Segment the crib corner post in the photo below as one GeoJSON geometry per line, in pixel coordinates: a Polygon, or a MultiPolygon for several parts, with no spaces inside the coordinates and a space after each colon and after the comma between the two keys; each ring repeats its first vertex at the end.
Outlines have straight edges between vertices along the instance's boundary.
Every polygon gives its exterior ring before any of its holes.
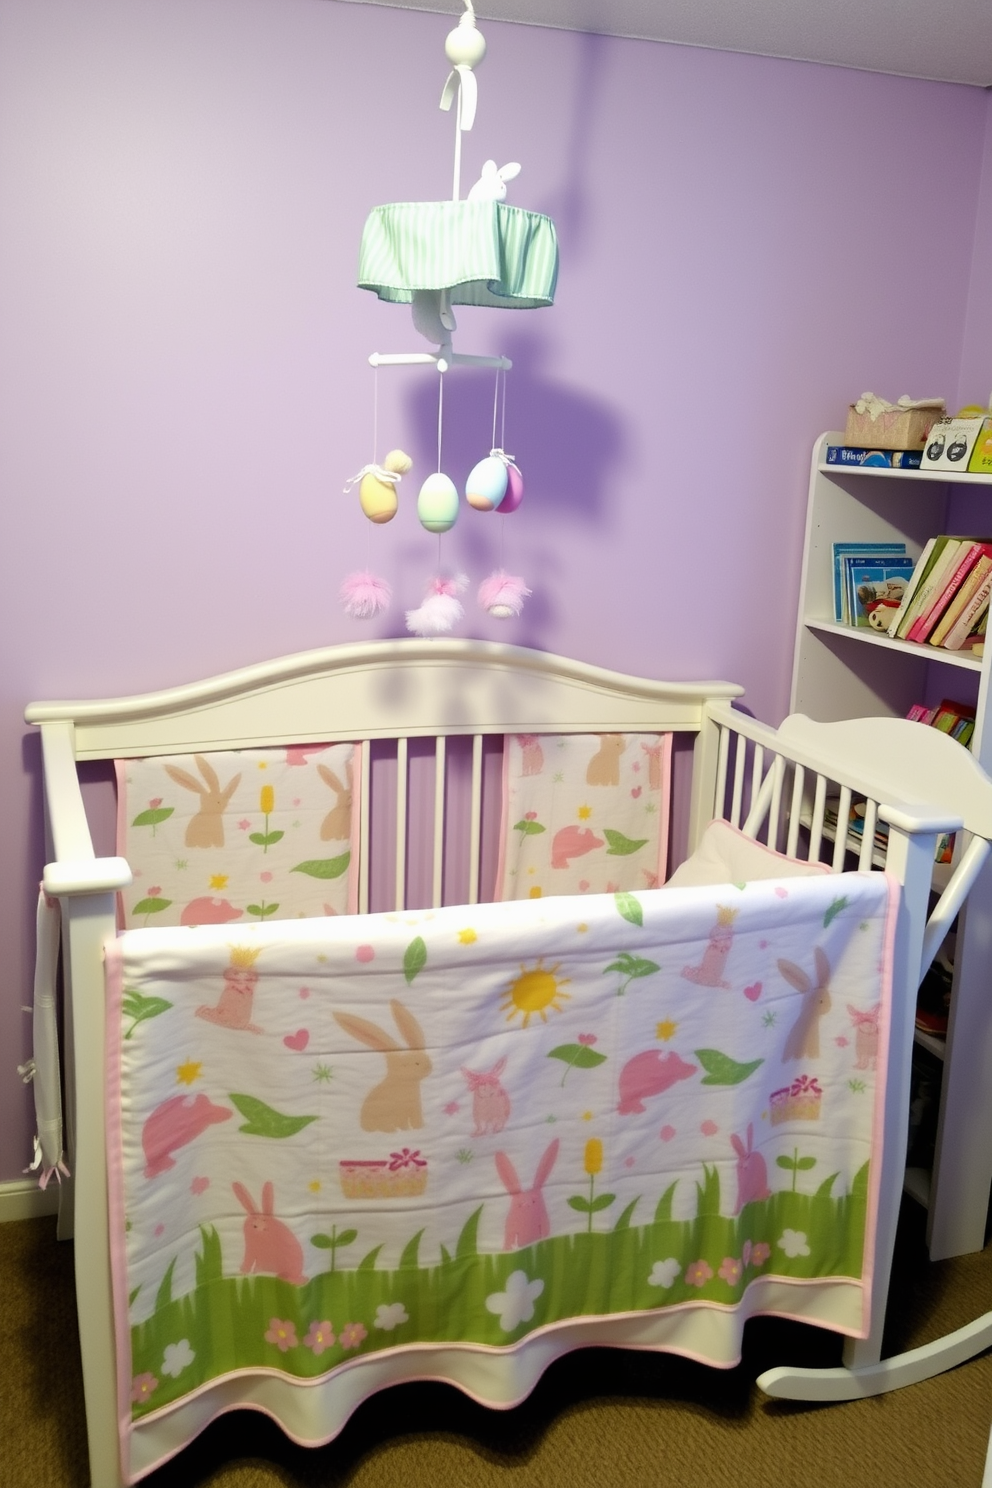
{"type": "Polygon", "coordinates": [[[716,797],[721,729],[710,713],[708,704],[704,703],[701,710],[699,727],[694,746],[687,851],[694,852],[706,827],[715,815],[723,815],[717,810],[716,797]]]}

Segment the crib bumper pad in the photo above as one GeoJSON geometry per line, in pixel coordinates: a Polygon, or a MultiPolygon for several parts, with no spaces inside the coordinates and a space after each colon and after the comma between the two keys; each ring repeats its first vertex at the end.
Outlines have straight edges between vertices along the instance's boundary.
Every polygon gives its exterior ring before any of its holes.
{"type": "Polygon", "coordinates": [[[108,947],[108,1131],[122,1460],[128,1481],[137,1480],[224,1409],[250,1402],[271,1412],[298,1440],[327,1441],[369,1392],[402,1379],[445,1377],[491,1405],[519,1400],[555,1355],[587,1341],[663,1347],[725,1367],[737,1361],[745,1318],[768,1310],[864,1336],[870,1305],[870,1237],[876,1193],[897,885],[880,873],[702,887],[287,923],[129,931],[108,947]]]}

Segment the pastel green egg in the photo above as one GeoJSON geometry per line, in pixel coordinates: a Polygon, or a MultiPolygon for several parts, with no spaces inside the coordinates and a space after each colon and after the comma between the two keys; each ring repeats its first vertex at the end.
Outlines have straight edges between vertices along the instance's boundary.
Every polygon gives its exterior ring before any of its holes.
{"type": "Polygon", "coordinates": [[[420,489],[417,506],[418,517],[423,527],[430,532],[442,533],[454,526],[458,513],[458,492],[450,478],[439,472],[427,477],[420,489]]]}
{"type": "Polygon", "coordinates": [[[471,471],[466,482],[466,498],[469,505],[478,510],[489,511],[496,509],[503,500],[507,487],[507,467],[503,460],[491,455],[478,462],[471,471]]]}

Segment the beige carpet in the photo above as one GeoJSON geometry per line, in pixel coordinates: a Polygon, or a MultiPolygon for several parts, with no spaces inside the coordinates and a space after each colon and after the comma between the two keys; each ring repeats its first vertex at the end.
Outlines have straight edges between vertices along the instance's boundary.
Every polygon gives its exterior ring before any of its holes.
{"type": "MultiPolygon", "coordinates": [[[[838,1341],[798,1326],[760,1319],[747,1327],[744,1363],[731,1372],[709,1370],[672,1357],[603,1350],[578,1351],[552,1368],[527,1402],[511,1412],[489,1412],[444,1386],[409,1385],[382,1393],[364,1404],[335,1443],[316,1451],[295,1448],[264,1418],[245,1412],[222,1419],[175,1461],[144,1481],[153,1488],[308,1488],[564,1488],[752,1488],[979,1488],[992,1413],[992,1354],[943,1376],[875,1400],[825,1407],[776,1406],[752,1385],[761,1369],[780,1362],[839,1363],[838,1341]]],[[[71,1246],[56,1243],[53,1219],[0,1225],[0,1351],[4,1378],[0,1397],[0,1488],[82,1488],[88,1483],[84,1420],[75,1323],[71,1246]]],[[[908,1200],[901,1230],[889,1325],[893,1352],[935,1338],[992,1308],[992,1251],[930,1267],[922,1248],[922,1214],[908,1200]]]]}

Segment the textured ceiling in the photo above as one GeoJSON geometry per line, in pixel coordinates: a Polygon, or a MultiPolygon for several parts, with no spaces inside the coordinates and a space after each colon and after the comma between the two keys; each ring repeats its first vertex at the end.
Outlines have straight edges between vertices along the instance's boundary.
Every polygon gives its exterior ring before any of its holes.
{"type": "MultiPolygon", "coordinates": [[[[475,0],[480,21],[491,19],[796,59],[985,87],[992,86],[992,3],[988,0],[475,0]]],[[[460,0],[348,0],[459,16],[464,8],[460,0]]]]}

